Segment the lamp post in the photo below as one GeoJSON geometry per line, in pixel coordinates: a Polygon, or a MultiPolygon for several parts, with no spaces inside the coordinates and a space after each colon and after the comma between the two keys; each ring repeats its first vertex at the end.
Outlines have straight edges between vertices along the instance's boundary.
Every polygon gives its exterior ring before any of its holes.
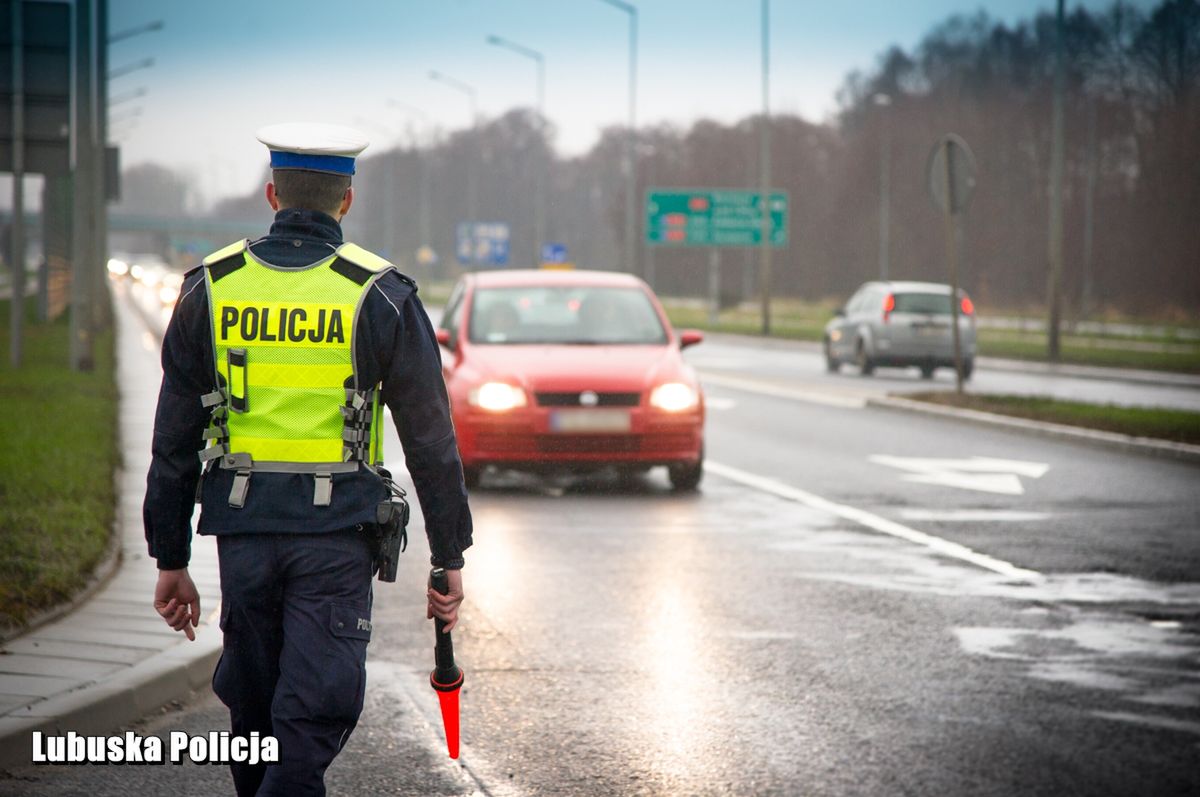
{"type": "Polygon", "coordinates": [[[760,126],[760,205],[762,214],[760,252],[760,281],[762,328],[762,335],[770,335],[771,247],[771,219],[769,202],[770,196],[770,125],[769,102],[769,0],[761,0],[762,114],[760,126]]]}
{"type": "Polygon", "coordinates": [[[148,94],[148,89],[144,87],[140,87],[136,89],[110,98],[106,103],[108,108],[136,99],[144,97],[148,94]]]}
{"type": "Polygon", "coordinates": [[[157,20],[112,34],[107,37],[107,42],[111,44],[145,33],[162,30],[165,23],[161,20],[157,20]]]}
{"type": "MultiPolygon", "coordinates": [[[[436,70],[432,70],[428,73],[430,79],[443,84],[467,96],[470,110],[472,138],[472,146],[477,146],[478,142],[475,137],[478,116],[477,109],[477,91],[473,86],[449,76],[436,70]]],[[[472,222],[479,221],[476,217],[476,177],[475,177],[477,153],[473,153],[467,162],[467,194],[466,209],[468,217],[465,221],[472,222]]]]}
{"type": "Polygon", "coordinates": [[[113,69],[107,73],[107,79],[111,81],[118,78],[139,70],[153,67],[155,63],[154,58],[147,58],[113,69]]]}
{"type": "MultiPolygon", "coordinates": [[[[486,40],[489,44],[504,48],[533,60],[536,66],[537,124],[539,135],[539,147],[544,146],[545,90],[545,59],[541,52],[496,35],[489,35],[486,40]]],[[[535,180],[535,218],[533,242],[531,251],[535,264],[540,256],[540,247],[545,241],[545,224],[546,214],[544,185],[545,181],[546,163],[539,148],[535,180]]]]}
{"type": "MultiPolygon", "coordinates": [[[[386,161],[385,156],[381,153],[380,158],[382,177],[380,211],[380,241],[385,256],[389,259],[396,257],[393,253],[396,248],[395,233],[395,224],[390,222],[389,216],[395,212],[395,194],[393,170],[386,161]]],[[[371,128],[383,134],[392,145],[400,139],[395,130],[360,116],[355,118],[355,124],[360,127],[371,128]]]]}
{"type": "Polygon", "coordinates": [[[626,13],[629,17],[629,55],[628,126],[624,170],[626,187],[625,208],[625,249],[624,256],[626,268],[631,273],[636,271],[635,241],[636,213],[635,209],[636,177],[635,143],[636,137],[636,93],[638,12],[635,6],[622,0],[600,0],[603,2],[626,13]]]}
{"type": "MultiPolygon", "coordinates": [[[[414,146],[418,153],[417,160],[419,172],[419,247],[425,247],[430,246],[430,204],[429,197],[431,169],[429,161],[433,158],[432,140],[428,152],[421,153],[421,141],[413,135],[414,146]]],[[[418,116],[428,124],[430,119],[429,114],[421,108],[394,98],[387,98],[388,105],[418,116]]]]}
{"type": "Polygon", "coordinates": [[[874,104],[880,108],[881,141],[880,145],[879,210],[879,278],[886,281],[889,276],[890,232],[890,170],[891,152],[889,107],[892,103],[891,96],[878,92],[873,98],[874,104]]]}

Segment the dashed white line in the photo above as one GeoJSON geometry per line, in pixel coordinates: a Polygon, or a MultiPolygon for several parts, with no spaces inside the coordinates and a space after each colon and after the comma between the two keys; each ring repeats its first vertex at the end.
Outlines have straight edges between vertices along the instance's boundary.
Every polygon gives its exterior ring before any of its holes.
{"type": "Polygon", "coordinates": [[[784,483],[706,459],[705,469],[711,473],[762,491],[859,524],[876,531],[923,546],[940,555],[960,560],[1013,579],[1037,580],[1041,578],[1041,574],[975,551],[965,546],[922,532],[855,507],[837,503],[784,483]]]}

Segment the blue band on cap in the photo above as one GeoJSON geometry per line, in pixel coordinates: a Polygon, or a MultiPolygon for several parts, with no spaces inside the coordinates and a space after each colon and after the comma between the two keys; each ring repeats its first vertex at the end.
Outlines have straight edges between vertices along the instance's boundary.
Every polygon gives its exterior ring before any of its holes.
{"type": "Polygon", "coordinates": [[[276,169],[296,169],[352,175],[356,172],[354,168],[355,159],[350,157],[331,155],[305,154],[271,150],[271,168],[276,169]]]}

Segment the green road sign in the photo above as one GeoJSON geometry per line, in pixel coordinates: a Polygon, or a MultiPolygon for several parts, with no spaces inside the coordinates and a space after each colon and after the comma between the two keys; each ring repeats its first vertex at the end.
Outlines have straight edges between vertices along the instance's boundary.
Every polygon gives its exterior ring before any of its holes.
{"type": "MultiPolygon", "coordinates": [[[[655,246],[760,247],[762,240],[762,194],[751,190],[700,189],[651,189],[647,192],[645,209],[646,243],[655,246]]],[[[770,245],[778,249],[787,245],[787,221],[789,198],[786,192],[776,191],[769,194],[770,230],[770,245]]]]}

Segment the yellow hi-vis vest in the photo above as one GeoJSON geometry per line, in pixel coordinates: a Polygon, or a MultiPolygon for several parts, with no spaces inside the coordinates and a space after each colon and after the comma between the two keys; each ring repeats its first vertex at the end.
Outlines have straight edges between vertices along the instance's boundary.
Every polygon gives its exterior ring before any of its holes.
{"type": "Polygon", "coordinates": [[[212,408],[213,417],[205,436],[212,444],[199,454],[202,461],[237,471],[229,499],[231,507],[243,507],[252,472],[314,473],[315,477],[314,505],[330,505],[333,472],[355,472],[361,464],[381,465],[381,413],[378,384],[362,385],[355,364],[356,331],[365,296],[376,280],[394,266],[354,244],[343,244],[328,258],[302,268],[278,268],[255,259],[244,239],[204,258],[203,269],[209,303],[217,390],[203,397],[204,406],[212,408]]]}

